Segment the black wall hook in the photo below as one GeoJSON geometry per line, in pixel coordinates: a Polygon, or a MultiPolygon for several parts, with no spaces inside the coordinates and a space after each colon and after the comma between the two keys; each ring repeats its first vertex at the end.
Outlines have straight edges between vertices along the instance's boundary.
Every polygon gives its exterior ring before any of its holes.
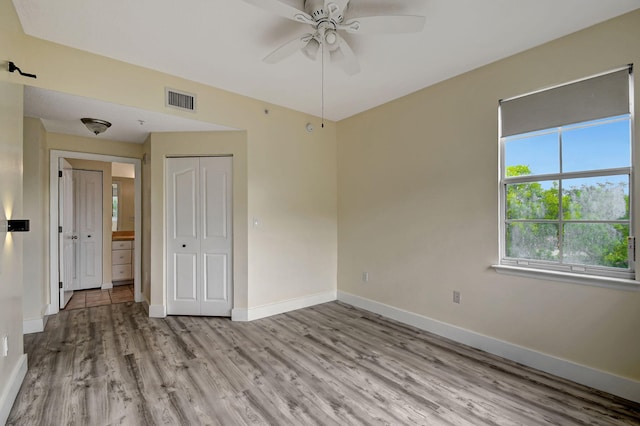
{"type": "Polygon", "coordinates": [[[27,77],[34,78],[34,79],[37,78],[35,74],[23,73],[20,69],[20,68],[16,66],[13,62],[9,61],[8,64],[8,71],[12,73],[17,70],[20,75],[27,77]]]}

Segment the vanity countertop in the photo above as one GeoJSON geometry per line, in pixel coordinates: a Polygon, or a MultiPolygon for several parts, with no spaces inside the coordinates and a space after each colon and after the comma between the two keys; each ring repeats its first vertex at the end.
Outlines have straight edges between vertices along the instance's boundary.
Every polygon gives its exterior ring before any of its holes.
{"type": "Polygon", "coordinates": [[[112,241],[133,241],[135,238],[134,232],[132,231],[114,231],[112,234],[112,241]]]}

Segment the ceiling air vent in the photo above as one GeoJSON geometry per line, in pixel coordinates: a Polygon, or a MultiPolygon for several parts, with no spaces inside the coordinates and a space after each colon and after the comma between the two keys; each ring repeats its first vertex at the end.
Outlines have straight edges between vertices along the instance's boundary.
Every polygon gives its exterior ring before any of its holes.
{"type": "Polygon", "coordinates": [[[184,92],[182,92],[169,88],[165,88],[165,106],[173,107],[179,109],[188,111],[195,112],[196,108],[196,99],[195,95],[184,92]]]}

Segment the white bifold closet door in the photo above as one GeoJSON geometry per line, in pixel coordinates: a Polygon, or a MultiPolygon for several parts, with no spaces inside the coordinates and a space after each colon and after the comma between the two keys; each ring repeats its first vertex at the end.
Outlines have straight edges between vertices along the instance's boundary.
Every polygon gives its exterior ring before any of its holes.
{"type": "Polygon", "coordinates": [[[230,316],[232,305],[232,157],[185,157],[167,159],[166,167],[167,254],[167,314],[179,315],[230,316]]]}

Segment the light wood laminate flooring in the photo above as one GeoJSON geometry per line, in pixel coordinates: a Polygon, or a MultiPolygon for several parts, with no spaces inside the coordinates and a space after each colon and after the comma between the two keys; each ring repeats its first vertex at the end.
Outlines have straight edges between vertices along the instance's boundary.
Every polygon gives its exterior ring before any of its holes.
{"type": "Polygon", "coordinates": [[[410,425],[537,425],[541,424],[640,425],[640,405],[514,363],[340,303],[333,302],[247,323],[239,323],[220,318],[170,316],[165,319],[148,318],[141,304],[125,303],[65,311],[48,321],[45,332],[25,336],[25,348],[29,358],[29,370],[9,418],[8,425],[410,425]]]}

